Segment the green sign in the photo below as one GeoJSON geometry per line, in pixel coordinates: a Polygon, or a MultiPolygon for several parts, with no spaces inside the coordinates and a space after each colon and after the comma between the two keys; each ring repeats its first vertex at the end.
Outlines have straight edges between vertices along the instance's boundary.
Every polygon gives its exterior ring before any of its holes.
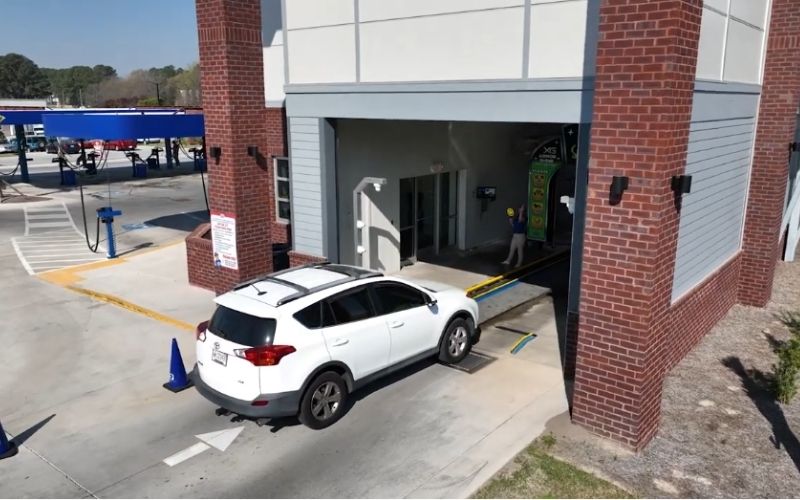
{"type": "Polygon", "coordinates": [[[545,142],[534,151],[529,169],[528,214],[527,236],[529,240],[546,241],[549,223],[549,207],[550,181],[563,163],[561,138],[554,138],[545,142]]]}

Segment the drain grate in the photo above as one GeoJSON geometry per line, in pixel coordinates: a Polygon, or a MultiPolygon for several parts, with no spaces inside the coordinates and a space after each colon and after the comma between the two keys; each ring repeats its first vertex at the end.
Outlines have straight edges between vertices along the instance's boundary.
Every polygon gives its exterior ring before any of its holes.
{"type": "Polygon", "coordinates": [[[456,364],[445,365],[451,368],[471,374],[473,374],[496,360],[497,358],[489,355],[473,351],[471,351],[462,361],[456,364]]]}

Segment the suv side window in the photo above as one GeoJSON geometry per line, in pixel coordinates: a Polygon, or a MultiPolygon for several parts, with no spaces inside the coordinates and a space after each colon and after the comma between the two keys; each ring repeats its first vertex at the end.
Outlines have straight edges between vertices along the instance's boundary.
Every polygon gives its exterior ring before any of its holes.
{"type": "Polygon", "coordinates": [[[393,283],[386,282],[373,285],[373,289],[377,298],[377,307],[380,314],[389,314],[406,310],[422,306],[427,303],[425,295],[413,288],[400,283],[393,283]]]}
{"type": "Polygon", "coordinates": [[[336,296],[328,301],[337,325],[366,319],[375,316],[375,313],[366,287],[361,287],[355,291],[336,296]]]}
{"type": "Polygon", "coordinates": [[[294,318],[304,326],[310,329],[316,329],[335,325],[335,321],[332,314],[329,304],[323,300],[309,306],[301,310],[294,314],[294,318]]]}

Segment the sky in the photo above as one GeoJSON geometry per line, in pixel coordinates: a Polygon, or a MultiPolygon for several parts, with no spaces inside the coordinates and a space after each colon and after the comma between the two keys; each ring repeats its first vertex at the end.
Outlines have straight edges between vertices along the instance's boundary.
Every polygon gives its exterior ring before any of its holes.
{"type": "Polygon", "coordinates": [[[131,70],[169,65],[184,67],[198,60],[198,43],[194,0],[0,0],[0,55],[12,52],[24,55],[41,67],[62,68],[77,65],[93,66],[97,64],[104,64],[114,67],[120,76],[126,76],[131,70]]]}

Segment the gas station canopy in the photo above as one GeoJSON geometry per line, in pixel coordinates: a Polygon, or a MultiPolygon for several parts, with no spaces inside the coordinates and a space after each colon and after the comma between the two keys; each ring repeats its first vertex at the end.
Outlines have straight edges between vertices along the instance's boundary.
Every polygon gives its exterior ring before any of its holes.
{"type": "Polygon", "coordinates": [[[198,137],[204,135],[204,116],[200,113],[187,114],[181,110],[175,109],[144,110],[124,109],[72,110],[22,110],[0,111],[3,118],[2,123],[8,125],[43,124],[46,137],[67,137],[79,139],[100,139],[104,140],[131,139],[150,137],[198,137]]]}

